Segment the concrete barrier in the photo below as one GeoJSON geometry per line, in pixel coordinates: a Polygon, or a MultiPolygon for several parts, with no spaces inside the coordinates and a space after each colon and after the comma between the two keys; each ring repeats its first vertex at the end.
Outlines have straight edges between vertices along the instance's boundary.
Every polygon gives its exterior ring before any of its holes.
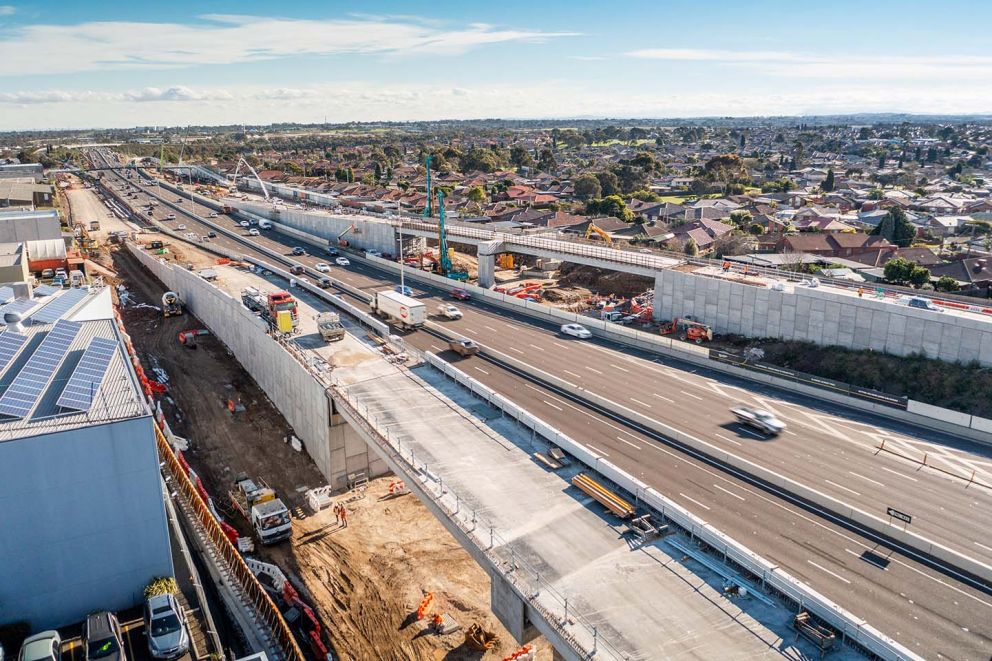
{"type": "Polygon", "coordinates": [[[553,428],[432,353],[426,353],[426,362],[519,422],[522,426],[533,430],[549,443],[560,447],[578,461],[584,464],[632,495],[635,501],[653,510],[711,548],[724,554],[730,560],[761,580],[762,584],[769,587],[818,616],[848,639],[872,653],[886,659],[920,659],[917,655],[877,630],[867,623],[811,589],[774,564],[708,524],[652,488],[646,485],[565,434],[553,428]]]}

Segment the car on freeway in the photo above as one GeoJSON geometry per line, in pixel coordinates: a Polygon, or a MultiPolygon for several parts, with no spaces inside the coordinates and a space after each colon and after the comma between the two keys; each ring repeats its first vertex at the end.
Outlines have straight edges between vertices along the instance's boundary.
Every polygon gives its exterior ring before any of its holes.
{"type": "Polygon", "coordinates": [[[335,259],[335,263],[339,266],[348,266],[350,265],[350,261],[348,258],[344,257],[338,257],[335,259]]]}
{"type": "Polygon", "coordinates": [[[914,296],[907,299],[907,305],[910,307],[938,312],[943,312],[943,308],[936,305],[931,299],[923,297],[914,296]]]}
{"type": "Polygon", "coordinates": [[[217,235],[214,231],[210,231],[207,233],[207,237],[210,238],[215,238],[218,236],[217,235]]]}
{"type": "Polygon", "coordinates": [[[18,661],[61,661],[61,638],[58,632],[53,630],[47,630],[31,636],[23,641],[18,657],[18,661]]]}
{"type": "Polygon", "coordinates": [[[151,216],[154,214],[154,210],[152,208],[148,208],[150,209],[147,209],[147,215],[151,216]]]}
{"type": "Polygon", "coordinates": [[[174,220],[176,219],[176,215],[173,213],[169,213],[166,217],[167,220],[174,220]]]}
{"type": "Polygon", "coordinates": [[[181,657],[189,651],[190,641],[184,610],[172,594],[162,594],[147,598],[144,608],[144,622],[150,656],[156,659],[171,660],[181,657]]]}
{"type": "Polygon", "coordinates": [[[301,275],[305,273],[305,268],[301,265],[292,265],[289,270],[290,273],[296,275],[301,275]]]}
{"type": "Polygon", "coordinates": [[[397,285],[394,289],[395,293],[399,293],[405,296],[412,297],[414,294],[413,290],[409,286],[401,285],[397,285]]]}
{"type": "Polygon", "coordinates": [[[179,224],[176,226],[177,230],[183,230],[187,229],[186,225],[184,224],[179,224]]]}
{"type": "MultiPolygon", "coordinates": [[[[302,256],[307,254],[304,248],[298,246],[292,248],[292,255],[297,256],[302,256]]],[[[242,221],[246,225],[247,227],[246,221],[242,221]]]]}
{"type": "Polygon", "coordinates": [[[466,338],[460,338],[462,339],[449,341],[449,349],[463,357],[468,357],[477,354],[481,348],[473,340],[466,338]]]}
{"type": "Polygon", "coordinates": [[[316,270],[323,273],[327,273],[331,270],[330,266],[326,263],[320,262],[315,265],[316,270]]]}
{"type": "Polygon", "coordinates": [[[178,197],[176,201],[178,203],[182,203],[184,200],[184,198],[182,197],[178,197]]]}
{"type": "Polygon", "coordinates": [[[260,233],[258,229],[252,228],[253,229],[249,229],[248,234],[250,236],[260,236],[260,233]]]}
{"type": "Polygon", "coordinates": [[[218,218],[218,213],[216,212],[210,212],[208,215],[209,218],[218,218]]]}
{"type": "Polygon", "coordinates": [[[370,251],[366,251],[366,256],[373,257],[382,257],[382,255],[381,251],[375,250],[368,250],[370,251]]]}
{"type": "Polygon", "coordinates": [[[249,222],[247,221],[239,221],[240,222],[238,224],[242,227],[247,228],[251,226],[249,222]]]}
{"type": "Polygon", "coordinates": [[[98,612],[88,616],[84,625],[83,640],[86,661],[94,661],[98,659],[105,661],[126,661],[126,655],[124,651],[121,627],[115,615],[109,612],[98,612]]]}
{"type": "Polygon", "coordinates": [[[455,299],[464,301],[470,299],[470,295],[466,289],[462,288],[455,288],[450,291],[450,296],[455,299]]]}
{"type": "Polygon", "coordinates": [[[573,323],[571,324],[565,324],[560,327],[560,331],[562,334],[583,339],[587,339],[592,337],[592,333],[585,327],[580,324],[573,323]]]}
{"type": "Polygon", "coordinates": [[[326,252],[329,256],[334,257],[339,256],[340,252],[337,248],[333,247],[329,247],[326,252]]]}
{"type": "Polygon", "coordinates": [[[779,434],[785,429],[786,425],[771,413],[765,410],[753,408],[745,405],[739,405],[731,410],[737,419],[739,423],[756,429],[767,435],[773,436],[779,434]]]}
{"type": "Polygon", "coordinates": [[[442,304],[438,306],[437,311],[438,316],[451,320],[457,320],[462,318],[463,314],[456,306],[449,304],[442,304]]]}
{"type": "Polygon", "coordinates": [[[333,281],[328,277],[320,277],[316,283],[320,288],[325,289],[329,288],[333,285],[333,281]]]}

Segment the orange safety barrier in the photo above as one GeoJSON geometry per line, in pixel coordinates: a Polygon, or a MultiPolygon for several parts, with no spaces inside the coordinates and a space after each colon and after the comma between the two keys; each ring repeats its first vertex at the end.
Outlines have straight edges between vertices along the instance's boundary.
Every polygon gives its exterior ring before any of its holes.
{"type": "Polygon", "coordinates": [[[532,646],[530,644],[526,644],[506,657],[504,657],[502,661],[514,661],[523,657],[531,654],[532,650],[532,646]]]}
{"type": "Polygon", "coordinates": [[[229,411],[233,413],[235,410],[235,404],[233,400],[228,398],[227,403],[227,407],[229,411]]]}
{"type": "Polygon", "coordinates": [[[433,601],[433,592],[428,592],[421,602],[417,609],[416,613],[418,621],[423,619],[426,615],[429,608],[433,601]]]}
{"type": "Polygon", "coordinates": [[[216,264],[219,265],[227,265],[231,263],[231,259],[227,258],[217,258],[216,260],[216,264]]]}
{"type": "Polygon", "coordinates": [[[388,488],[388,492],[391,496],[396,493],[405,489],[405,482],[401,480],[397,480],[390,483],[388,488]]]}

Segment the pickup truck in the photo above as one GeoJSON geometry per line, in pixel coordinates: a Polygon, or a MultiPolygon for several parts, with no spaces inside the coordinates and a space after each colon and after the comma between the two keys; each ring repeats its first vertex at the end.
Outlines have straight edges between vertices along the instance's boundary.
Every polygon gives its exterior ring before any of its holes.
{"type": "Polygon", "coordinates": [[[730,410],[737,419],[739,423],[749,426],[769,436],[775,436],[785,429],[786,425],[769,412],[764,410],[751,408],[751,407],[740,405],[730,410]]]}
{"type": "Polygon", "coordinates": [[[332,312],[323,312],[318,315],[317,320],[318,331],[323,339],[328,342],[338,341],[344,339],[345,333],[345,329],[340,320],[339,314],[332,312]]]}
{"type": "Polygon", "coordinates": [[[463,314],[456,306],[448,304],[440,304],[437,309],[437,315],[445,319],[452,320],[457,320],[462,318],[463,314]]]}

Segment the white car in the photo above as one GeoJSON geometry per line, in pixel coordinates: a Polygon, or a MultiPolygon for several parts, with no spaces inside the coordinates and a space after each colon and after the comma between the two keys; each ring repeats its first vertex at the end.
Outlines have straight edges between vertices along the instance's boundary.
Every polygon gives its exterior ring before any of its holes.
{"type": "Polygon", "coordinates": [[[250,223],[247,221],[240,221],[239,224],[242,227],[246,228],[250,227],[250,223]]]}
{"type": "Polygon", "coordinates": [[[463,314],[456,306],[448,304],[442,304],[437,307],[437,315],[450,320],[457,320],[462,318],[463,314]]]}
{"type": "Polygon", "coordinates": [[[183,230],[187,229],[186,225],[184,224],[180,224],[178,225],[177,226],[177,230],[183,230]]]}
{"type": "Polygon", "coordinates": [[[218,213],[214,212],[212,212],[208,214],[209,219],[210,218],[218,218],[218,213]]]}
{"type": "Polygon", "coordinates": [[[348,258],[344,257],[339,257],[335,259],[335,263],[340,266],[348,266],[350,265],[350,261],[348,258]]]}
{"type": "Polygon", "coordinates": [[[260,232],[256,229],[252,228],[253,229],[249,229],[248,234],[250,236],[259,236],[260,232]]]}
{"type": "Polygon", "coordinates": [[[315,265],[315,269],[320,272],[325,273],[330,272],[331,268],[327,263],[320,262],[315,265]]]}
{"type": "Polygon", "coordinates": [[[171,213],[166,216],[167,221],[168,220],[174,220],[176,219],[176,215],[173,213],[171,213]]]}
{"type": "Polygon", "coordinates": [[[573,324],[566,324],[561,326],[560,331],[563,334],[582,339],[587,339],[592,337],[592,333],[585,327],[579,324],[573,324]]]}

